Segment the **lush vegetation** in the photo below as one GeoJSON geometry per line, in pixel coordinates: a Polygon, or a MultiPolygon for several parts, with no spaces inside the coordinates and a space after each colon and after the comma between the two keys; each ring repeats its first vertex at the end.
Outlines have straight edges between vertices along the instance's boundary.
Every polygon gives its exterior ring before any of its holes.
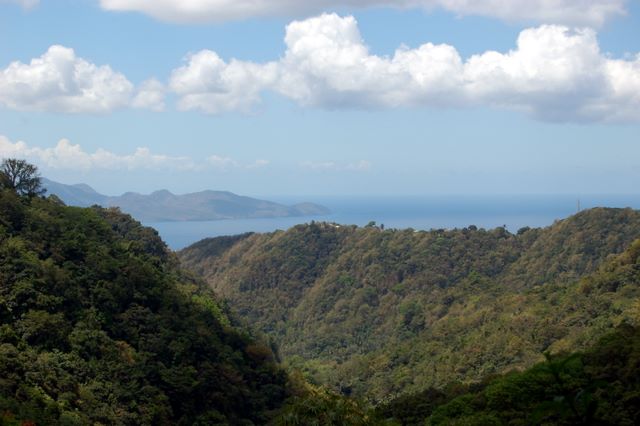
{"type": "MultiPolygon", "coordinates": [[[[635,425],[640,423],[640,299],[636,297],[631,302],[628,318],[618,326],[615,332],[607,334],[584,352],[565,352],[554,355],[546,353],[546,360],[523,372],[513,371],[500,377],[489,377],[472,384],[452,384],[440,389],[429,388],[419,392],[402,396],[377,408],[377,414],[382,418],[396,419],[405,425],[424,425],[444,425],[456,424],[473,425],[523,425],[527,424],[572,425],[579,424],[618,425],[635,425]]],[[[600,291],[611,292],[621,286],[640,286],[640,240],[636,242],[622,254],[608,261],[595,273],[581,280],[580,289],[590,294],[600,291]]]]}
{"type": "Polygon", "coordinates": [[[411,395],[406,395],[376,409],[377,418],[393,420],[403,425],[621,425],[637,425],[640,421],[640,329],[623,323],[615,332],[605,336],[593,347],[583,352],[550,356],[544,361],[523,372],[512,372],[471,385],[451,385],[441,390],[430,389],[411,395]]]}
{"type": "Polygon", "coordinates": [[[0,166],[0,425],[175,424],[179,425],[250,424],[293,425],[570,425],[574,424],[629,425],[640,424],[640,213],[629,209],[593,209],[543,229],[524,228],[514,235],[501,228],[486,230],[473,227],[448,231],[383,230],[372,224],[362,229],[318,222],[266,235],[250,234],[205,240],[180,253],[181,261],[210,282],[247,323],[258,326],[268,343],[247,332],[205,283],[180,269],[178,257],[167,249],[156,233],[115,209],[67,207],[55,196],[44,199],[37,169],[24,161],[4,161],[0,166]],[[292,369],[287,375],[277,362],[282,357],[292,369]]]}
{"type": "MultiPolygon", "coordinates": [[[[501,375],[490,375],[477,382],[466,383],[454,382],[440,388],[428,388],[416,393],[402,395],[371,410],[351,399],[314,388],[304,394],[290,399],[274,424],[283,425],[482,425],[636,425],[640,423],[640,300],[636,298],[633,302],[627,320],[582,352],[565,352],[553,355],[545,353],[545,360],[524,371],[511,371],[501,375]]],[[[599,288],[610,291],[621,285],[638,285],[640,281],[640,241],[636,241],[628,250],[604,263],[597,272],[582,279],[580,285],[590,293],[599,288]]]]}
{"type": "Polygon", "coordinates": [[[0,190],[0,424],[78,425],[99,424],[185,424],[265,424],[283,404],[287,393],[287,375],[277,366],[270,348],[232,325],[225,309],[202,283],[180,271],[174,255],[169,252],[154,230],[142,226],[117,210],[67,207],[54,198],[45,199],[26,192],[22,196],[13,188],[0,190]]]}
{"type": "Polygon", "coordinates": [[[514,369],[523,369],[543,360],[543,352],[557,353],[584,349],[630,316],[640,292],[635,282],[624,281],[612,286],[597,286],[581,279],[596,271],[609,256],[621,252],[640,236],[640,213],[631,209],[596,209],[584,212],[543,229],[522,229],[515,235],[502,228],[487,230],[472,227],[448,231],[383,230],[374,226],[360,228],[321,223],[298,226],[288,231],[203,241],[179,253],[183,264],[205,277],[212,287],[246,320],[273,338],[285,363],[304,372],[313,383],[327,385],[343,394],[363,397],[374,403],[386,402],[406,392],[416,392],[430,388],[443,389],[452,382],[471,383],[514,369]]]}

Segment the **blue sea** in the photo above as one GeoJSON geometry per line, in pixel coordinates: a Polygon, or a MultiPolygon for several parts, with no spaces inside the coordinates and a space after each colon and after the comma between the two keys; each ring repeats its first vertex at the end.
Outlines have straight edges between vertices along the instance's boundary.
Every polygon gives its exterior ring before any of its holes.
{"type": "Polygon", "coordinates": [[[411,228],[418,230],[462,228],[471,225],[488,229],[504,226],[513,233],[524,226],[537,227],[548,226],[575,213],[580,209],[586,209],[598,206],[640,208],[640,195],[523,195],[513,196],[502,195],[498,196],[449,196],[323,197],[264,197],[270,200],[286,204],[293,204],[304,201],[313,202],[327,207],[333,212],[329,215],[322,216],[258,219],[225,220],[201,222],[157,222],[144,224],[157,230],[171,249],[178,250],[205,238],[249,232],[271,232],[279,229],[285,230],[295,225],[315,221],[324,221],[347,225],[353,224],[363,226],[373,221],[388,228],[411,228]]]}

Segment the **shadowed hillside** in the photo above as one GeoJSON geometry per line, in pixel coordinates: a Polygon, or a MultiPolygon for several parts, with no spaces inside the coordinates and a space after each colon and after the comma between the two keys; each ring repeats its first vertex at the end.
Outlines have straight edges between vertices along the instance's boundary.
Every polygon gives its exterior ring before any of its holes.
{"type": "Polygon", "coordinates": [[[271,350],[245,332],[232,326],[224,309],[201,282],[189,277],[178,268],[177,261],[154,231],[113,209],[65,207],[59,201],[18,196],[9,190],[0,191],[0,408],[0,424],[20,424],[17,420],[32,421],[39,425],[140,424],[156,425],[227,424],[264,424],[284,401],[286,376],[276,364],[271,350]]]}

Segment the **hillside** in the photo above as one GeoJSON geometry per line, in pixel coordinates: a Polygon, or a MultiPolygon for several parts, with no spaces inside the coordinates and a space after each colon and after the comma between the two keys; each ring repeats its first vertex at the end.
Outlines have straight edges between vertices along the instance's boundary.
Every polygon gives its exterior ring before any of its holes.
{"type": "Polygon", "coordinates": [[[502,228],[486,230],[473,227],[448,231],[381,230],[376,227],[357,228],[320,223],[298,226],[288,231],[204,240],[178,253],[183,265],[204,276],[216,292],[228,300],[231,308],[274,339],[285,362],[303,370],[313,381],[377,402],[390,399],[402,393],[443,386],[453,381],[471,382],[515,368],[524,368],[543,360],[542,352],[585,348],[629,315],[629,309],[638,296],[637,283],[627,281],[612,289],[591,288],[580,279],[596,271],[609,255],[623,252],[640,234],[640,213],[631,209],[595,209],[586,211],[542,229],[523,229],[514,235],[502,228]]]}
{"type": "MultiPolygon", "coordinates": [[[[468,386],[453,383],[443,389],[430,388],[413,394],[403,396],[377,408],[379,417],[398,420],[405,425],[428,425],[471,424],[546,424],[563,425],[586,424],[611,425],[636,425],[640,420],[640,331],[640,299],[636,298],[632,303],[625,321],[584,352],[569,352],[554,356],[547,356],[547,360],[523,372],[510,372],[504,376],[490,377],[468,386]]],[[[640,240],[636,240],[628,250],[604,263],[597,272],[582,279],[580,285],[583,291],[605,293],[614,291],[621,286],[640,284],[640,240]]]]}
{"type": "Polygon", "coordinates": [[[66,207],[53,199],[19,197],[7,189],[0,192],[0,424],[77,425],[110,424],[186,425],[197,424],[265,424],[286,397],[286,375],[276,364],[271,349],[231,324],[231,320],[206,286],[179,270],[176,258],[153,231],[114,209],[66,207]]]}
{"type": "Polygon", "coordinates": [[[418,393],[401,397],[386,405],[377,408],[376,419],[368,424],[430,425],[505,425],[509,424],[562,425],[591,425],[630,426],[637,425],[640,420],[640,368],[640,327],[622,323],[615,331],[604,336],[596,344],[582,352],[549,356],[547,360],[521,372],[513,371],[499,377],[488,377],[484,381],[466,386],[454,383],[442,390],[431,388],[418,393]]]}
{"type": "Polygon", "coordinates": [[[57,196],[69,205],[84,207],[95,205],[100,205],[104,207],[117,207],[141,221],[148,222],[179,221],[203,221],[227,219],[262,218],[324,215],[329,214],[329,210],[322,206],[311,203],[302,203],[291,206],[287,206],[273,202],[238,195],[225,191],[204,191],[181,195],[177,195],[165,190],[156,191],[150,194],[143,194],[128,192],[120,196],[108,196],[100,194],[87,185],[82,184],[72,185],[67,185],[44,179],[43,184],[49,193],[57,196]]]}

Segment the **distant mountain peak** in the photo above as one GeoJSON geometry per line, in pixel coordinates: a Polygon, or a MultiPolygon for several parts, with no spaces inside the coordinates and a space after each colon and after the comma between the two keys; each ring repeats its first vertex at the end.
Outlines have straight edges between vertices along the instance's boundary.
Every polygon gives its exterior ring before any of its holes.
{"type": "Polygon", "coordinates": [[[153,197],[170,197],[174,196],[174,194],[168,190],[164,189],[160,190],[158,190],[151,193],[150,196],[153,197]]]}
{"type": "Polygon", "coordinates": [[[84,207],[94,205],[117,207],[141,221],[146,222],[181,221],[202,221],[226,219],[261,218],[326,215],[330,211],[325,207],[311,203],[304,203],[288,206],[273,202],[239,195],[226,191],[205,190],[199,192],[177,195],[166,189],[157,190],[147,195],[134,192],[127,192],[120,196],[113,197],[100,194],[85,184],[67,185],[52,181],[48,179],[43,179],[43,184],[49,193],[57,196],[68,205],[84,207]]]}

